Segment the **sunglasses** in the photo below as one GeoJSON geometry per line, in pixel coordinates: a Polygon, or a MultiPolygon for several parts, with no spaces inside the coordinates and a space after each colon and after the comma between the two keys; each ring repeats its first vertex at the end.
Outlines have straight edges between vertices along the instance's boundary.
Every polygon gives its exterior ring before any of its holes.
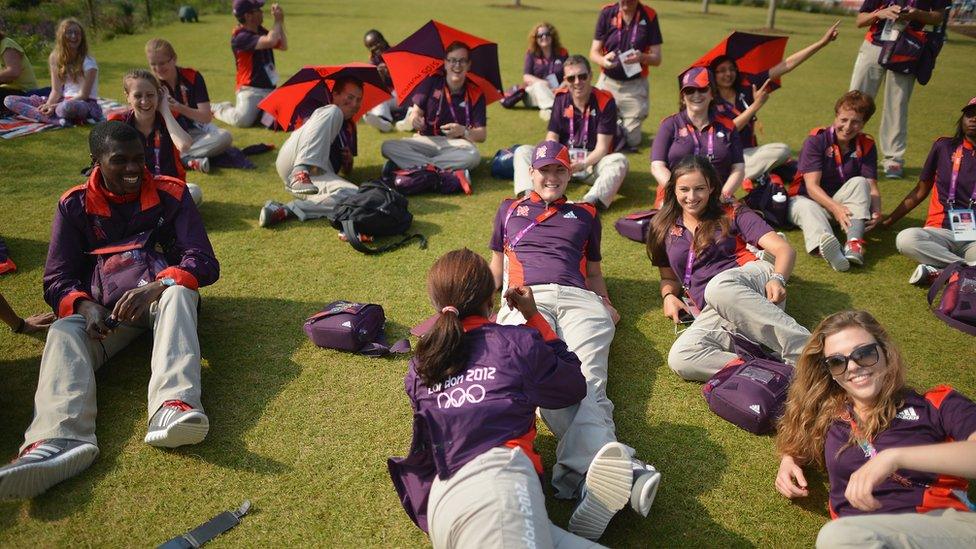
{"type": "Polygon", "coordinates": [[[711,90],[707,87],[687,87],[682,89],[682,93],[686,95],[691,95],[695,93],[704,94],[709,92],[711,90]]]}
{"type": "Polygon", "coordinates": [[[552,36],[553,35],[549,32],[540,32],[536,34],[537,39],[538,38],[548,38],[552,36]]]}
{"type": "Polygon", "coordinates": [[[590,75],[587,73],[582,73],[574,75],[565,75],[564,80],[569,83],[584,82],[588,81],[590,75]]]}
{"type": "Polygon", "coordinates": [[[445,64],[453,66],[463,66],[468,64],[469,59],[465,58],[445,58],[445,64]]]}
{"type": "Polygon", "coordinates": [[[825,357],[820,361],[832,376],[836,376],[844,373],[847,369],[849,361],[852,360],[861,367],[868,367],[876,365],[880,359],[880,345],[876,342],[857,347],[848,355],[837,354],[825,357]]]}

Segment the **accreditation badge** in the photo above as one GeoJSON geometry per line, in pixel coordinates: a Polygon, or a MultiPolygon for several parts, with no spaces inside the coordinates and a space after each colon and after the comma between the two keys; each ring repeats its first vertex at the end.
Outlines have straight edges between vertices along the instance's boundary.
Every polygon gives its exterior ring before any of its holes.
{"type": "Polygon", "coordinates": [[[953,238],[956,242],[967,242],[976,241],[976,214],[973,209],[952,209],[948,211],[951,231],[953,238]]]}

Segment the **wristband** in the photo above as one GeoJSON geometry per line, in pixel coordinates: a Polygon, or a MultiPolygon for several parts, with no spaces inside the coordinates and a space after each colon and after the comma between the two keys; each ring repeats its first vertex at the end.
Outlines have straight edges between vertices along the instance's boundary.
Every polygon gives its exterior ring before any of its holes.
{"type": "Polygon", "coordinates": [[[782,274],[774,272],[770,275],[770,279],[773,280],[777,280],[784,288],[787,286],[787,282],[785,278],[782,274]]]}
{"type": "Polygon", "coordinates": [[[677,293],[673,292],[669,292],[663,295],[662,296],[662,301],[667,299],[666,298],[669,296],[673,296],[679,299],[681,299],[680,298],[677,293]]]}

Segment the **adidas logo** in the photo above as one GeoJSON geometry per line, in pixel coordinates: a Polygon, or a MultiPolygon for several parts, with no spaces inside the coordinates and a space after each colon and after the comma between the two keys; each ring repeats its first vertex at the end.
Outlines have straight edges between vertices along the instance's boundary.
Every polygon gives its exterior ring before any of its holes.
{"type": "Polygon", "coordinates": [[[563,218],[572,219],[578,219],[574,212],[570,211],[563,215],[563,218]]]}
{"type": "Polygon", "coordinates": [[[751,411],[752,411],[757,414],[757,415],[761,413],[761,408],[759,404],[754,404],[749,407],[751,411]]]}
{"type": "Polygon", "coordinates": [[[351,328],[351,321],[346,321],[341,324],[342,328],[343,327],[351,328]]]}
{"type": "Polygon", "coordinates": [[[895,418],[911,421],[916,421],[920,419],[919,415],[916,412],[913,407],[908,407],[897,414],[895,418]]]}

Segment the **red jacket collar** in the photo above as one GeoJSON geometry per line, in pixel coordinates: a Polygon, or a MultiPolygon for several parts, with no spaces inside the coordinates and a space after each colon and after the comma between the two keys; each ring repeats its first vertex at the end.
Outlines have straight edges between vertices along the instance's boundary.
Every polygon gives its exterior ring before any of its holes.
{"type": "Polygon", "coordinates": [[[463,330],[466,333],[491,322],[488,318],[478,315],[465,316],[461,321],[463,330]]]}
{"type": "MultiPolygon", "coordinates": [[[[533,189],[528,197],[530,201],[534,203],[538,203],[543,201],[540,195],[538,195],[533,189]]],[[[557,206],[566,203],[566,197],[564,196],[552,202],[548,205],[553,206],[557,206]]]]}
{"type": "Polygon", "coordinates": [[[85,207],[86,213],[107,217],[111,216],[110,203],[124,203],[139,200],[141,212],[159,205],[159,197],[153,180],[147,168],[143,171],[143,181],[139,193],[134,193],[130,195],[117,195],[112,193],[105,187],[99,166],[95,166],[86,184],[85,193],[85,207]]]}

